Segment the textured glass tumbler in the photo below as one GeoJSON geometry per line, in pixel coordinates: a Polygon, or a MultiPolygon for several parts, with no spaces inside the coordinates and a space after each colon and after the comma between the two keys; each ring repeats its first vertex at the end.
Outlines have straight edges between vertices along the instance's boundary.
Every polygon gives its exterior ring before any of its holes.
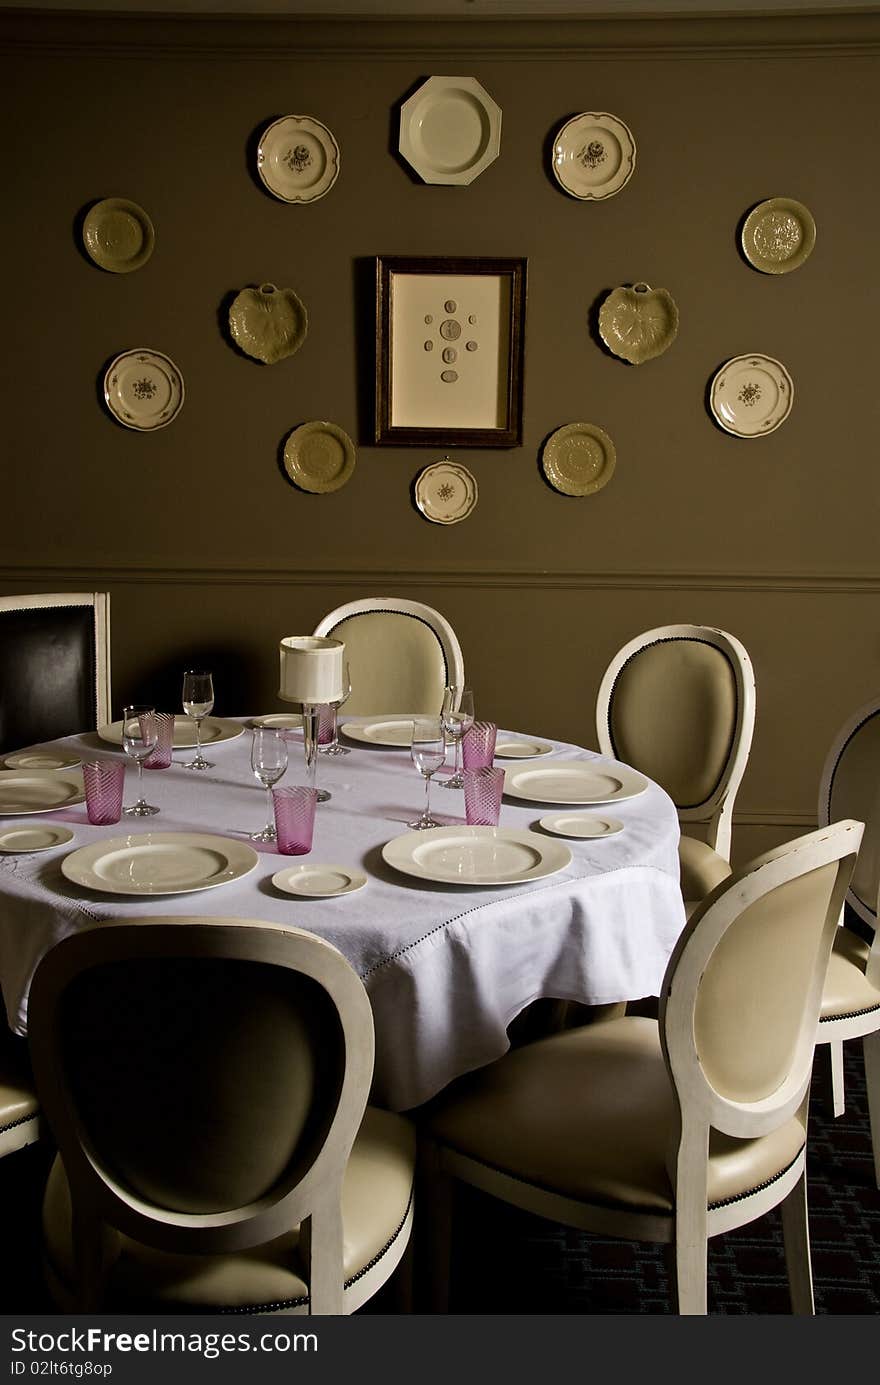
{"type": "Polygon", "coordinates": [[[169,767],[171,763],[175,717],[173,713],[161,713],[157,712],[152,715],[157,731],[157,740],[156,747],[144,762],[144,769],[163,769],[169,767]]]}
{"type": "Polygon", "coordinates": [[[317,790],[302,786],[284,786],[272,790],[272,794],[278,851],[283,854],[307,854],[312,846],[315,813],[317,801],[317,790]]]}
{"type": "Polygon", "coordinates": [[[89,822],[94,825],[105,825],[117,823],[121,820],[125,771],[125,761],[104,759],[96,761],[87,761],[81,764],[86,798],[86,807],[89,822]]]}
{"type": "Polygon", "coordinates": [[[335,704],[319,704],[317,722],[317,741],[319,749],[323,750],[335,744],[337,740],[337,709],[335,704]]]}
{"type": "Polygon", "coordinates": [[[467,769],[462,773],[465,805],[466,822],[470,825],[497,826],[499,818],[505,779],[504,769],[491,766],[485,766],[477,769],[467,769]]]}
{"type": "Polygon", "coordinates": [[[497,728],[495,724],[483,721],[475,721],[465,734],[462,743],[463,769],[477,769],[492,765],[495,751],[497,728]]]}

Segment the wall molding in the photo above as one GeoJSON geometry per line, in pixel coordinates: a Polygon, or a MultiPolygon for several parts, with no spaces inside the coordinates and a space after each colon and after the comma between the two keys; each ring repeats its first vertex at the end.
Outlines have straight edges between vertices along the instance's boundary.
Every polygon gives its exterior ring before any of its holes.
{"type": "Polygon", "coordinates": [[[670,57],[724,60],[767,57],[865,56],[880,51],[880,12],[840,10],[828,13],[577,16],[566,15],[438,17],[371,16],[354,19],[340,16],[158,14],[10,9],[0,13],[0,51],[21,55],[84,54],[124,57],[155,55],[251,60],[358,58],[464,57],[471,53],[484,58],[572,60],[670,57]]]}
{"type": "Polygon", "coordinates": [[[767,573],[757,574],[644,571],[601,572],[550,570],[471,570],[432,568],[298,568],[205,565],[191,567],[114,563],[45,566],[9,565],[0,566],[0,583],[27,584],[44,589],[55,584],[84,584],[87,589],[100,582],[208,586],[309,586],[497,589],[719,591],[805,595],[848,595],[875,596],[880,594],[880,575],[847,574],[767,573]]]}

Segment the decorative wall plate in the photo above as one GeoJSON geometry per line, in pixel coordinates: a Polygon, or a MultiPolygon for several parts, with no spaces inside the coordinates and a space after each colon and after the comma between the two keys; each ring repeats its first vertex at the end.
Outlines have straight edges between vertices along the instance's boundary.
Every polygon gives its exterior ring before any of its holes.
{"type": "Polygon", "coordinates": [[[616,450],[609,436],[598,425],[576,422],[558,428],[548,439],[542,452],[542,468],[549,482],[563,494],[580,497],[592,494],[604,487],[612,476],[616,463],[616,450]]]}
{"type": "Polygon", "coordinates": [[[566,192],[581,200],[602,200],[619,192],[629,180],[634,170],[636,155],[635,141],[627,125],[617,117],[607,113],[587,112],[574,117],[561,127],[553,143],[552,166],[555,177],[566,192]]]}
{"type": "Polygon", "coordinates": [[[288,203],[307,203],[320,199],[332,188],[339,174],[340,154],[338,145],[329,128],[310,116],[288,115],[270,124],[262,134],[257,151],[257,169],[262,182],[274,196],[288,203]]]}
{"type": "Polygon", "coordinates": [[[614,354],[633,364],[640,364],[663,353],[676,338],[679,321],[678,308],[666,289],[653,289],[646,283],[638,283],[631,287],[620,287],[611,292],[602,304],[599,315],[599,328],[603,341],[614,354]]]}
{"type": "Polygon", "coordinates": [[[356,450],[352,441],[343,429],[331,422],[311,421],[301,425],[292,432],[286,442],[284,452],[284,466],[289,477],[299,488],[312,493],[328,493],[339,489],[351,478],[356,462],[356,450]]]}
{"type": "Polygon", "coordinates": [[[465,466],[445,460],[423,469],[416,480],[414,493],[417,506],[426,519],[434,523],[448,525],[458,523],[469,515],[477,504],[478,490],[476,479],[465,466]]]}
{"type": "Polygon", "coordinates": [[[83,223],[82,236],[85,247],[91,259],[103,269],[116,273],[127,273],[141,268],[151,257],[155,244],[155,232],[150,217],[138,204],[121,198],[109,198],[96,203],[88,212],[83,223]]]}
{"type": "Polygon", "coordinates": [[[230,307],[229,316],[230,331],[238,347],[250,356],[266,363],[275,363],[295,353],[301,346],[307,334],[308,320],[306,309],[293,289],[278,289],[270,282],[256,288],[246,288],[239,293],[230,307]]]}
{"type": "Polygon", "coordinates": [[[184,401],[184,383],[181,374],[169,357],[141,347],[121,354],[114,359],[104,375],[104,398],[110,412],[124,426],[141,431],[154,431],[167,425],[176,417],[184,401]]]}
{"type": "Polygon", "coordinates": [[[788,417],[793,401],[793,382],[785,367],[773,358],[753,353],[731,359],[722,366],[713,378],[710,388],[710,406],[715,419],[725,431],[746,438],[762,436],[776,429],[788,417]]]}
{"type": "Polygon", "coordinates": [[[400,117],[399,152],[427,184],[468,185],[497,158],[500,150],[502,112],[478,81],[469,77],[432,76],[402,105],[400,117]]]}
{"type": "Polygon", "coordinates": [[[746,218],[741,235],[741,242],[746,259],[759,271],[770,274],[783,274],[798,268],[807,260],[815,244],[816,234],[815,221],[807,208],[799,202],[786,198],[771,198],[757,205],[746,218]]]}

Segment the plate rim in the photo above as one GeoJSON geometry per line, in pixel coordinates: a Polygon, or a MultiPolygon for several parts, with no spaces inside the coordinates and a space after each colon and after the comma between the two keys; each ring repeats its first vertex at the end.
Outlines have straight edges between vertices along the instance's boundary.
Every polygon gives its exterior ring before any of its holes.
{"type": "Polygon", "coordinates": [[[292,430],[285,441],[283,458],[285,471],[289,479],[302,490],[315,494],[327,494],[338,490],[349,481],[355,469],[357,458],[357,449],[349,434],[339,425],[327,420],[306,420],[292,430]],[[307,475],[297,463],[296,453],[297,439],[301,442],[305,435],[311,435],[320,430],[332,434],[341,445],[346,458],[339,475],[328,483],[310,483],[307,475]]]}
{"type": "Polygon", "coordinates": [[[603,840],[609,837],[617,835],[624,829],[624,824],[618,819],[601,817],[597,814],[589,813],[570,813],[559,812],[552,814],[548,814],[539,819],[539,825],[546,831],[555,835],[575,840],[603,840]],[[555,820],[572,817],[593,818],[609,823],[610,830],[602,833],[589,833],[567,832],[551,825],[555,820]]]}
{"type": "Polygon", "coordinates": [[[267,728],[269,729],[290,730],[302,729],[303,723],[303,715],[296,713],[279,713],[260,714],[260,716],[249,718],[249,725],[251,729],[267,728]],[[289,718],[292,723],[288,725],[273,725],[275,718],[289,718]]]}
{"type": "Polygon", "coordinates": [[[367,883],[368,877],[362,869],[335,862],[304,862],[284,867],[272,876],[271,883],[282,892],[301,898],[328,899],[349,895],[364,887],[367,883]],[[278,882],[280,877],[298,874],[303,875],[310,870],[334,870],[349,877],[350,884],[340,889],[331,891],[297,891],[278,882]]]}
{"type": "MultiPolygon", "coordinates": [[[[35,752],[23,750],[0,757],[0,769],[19,770],[26,770],[30,768],[39,770],[40,766],[15,765],[10,761],[35,752]]],[[[42,770],[47,773],[57,773],[77,768],[82,762],[82,756],[70,752],[70,763],[42,770]]]]}
{"type": "Polygon", "coordinates": [[[171,358],[164,353],[151,348],[136,347],[117,354],[107,367],[104,374],[103,389],[104,401],[109,412],[121,425],[136,431],[153,432],[169,425],[179,414],[185,399],[185,385],[182,373],[171,358]],[[168,417],[155,423],[147,425],[125,418],[118,412],[111,399],[110,378],[113,371],[119,368],[120,363],[134,357],[151,357],[164,363],[169,367],[179,389],[179,396],[168,417]]]}
{"type": "Polygon", "coordinates": [[[0,809],[0,818],[27,816],[40,813],[60,811],[77,806],[85,801],[85,791],[81,770],[78,774],[73,768],[57,770],[35,770],[29,771],[20,769],[0,770],[0,786],[4,782],[3,775],[28,775],[46,779],[47,783],[57,782],[67,776],[78,786],[78,795],[55,805],[44,805],[39,807],[10,809],[0,809]]]}
{"type": "Polygon", "coordinates": [[[558,426],[548,437],[541,451],[541,464],[546,478],[559,493],[578,498],[582,498],[596,493],[607,485],[615,471],[617,459],[615,443],[600,425],[577,421],[558,426]],[[560,445],[563,435],[572,436],[577,432],[585,433],[603,446],[606,460],[604,467],[595,479],[584,486],[574,486],[559,474],[557,466],[554,462],[552,452],[553,444],[560,445]]]}
{"type": "Polygon", "coordinates": [[[426,185],[468,186],[500,156],[503,110],[478,80],[469,76],[429,75],[401,106],[398,135],[398,152],[426,185]],[[466,91],[474,97],[483,110],[487,125],[487,137],[482,150],[464,167],[444,172],[421,157],[413,132],[428,94],[427,88],[443,92],[466,91]]]}
{"type": "Polygon", "coordinates": [[[75,833],[70,827],[65,824],[54,825],[49,823],[33,823],[28,826],[33,830],[41,826],[58,834],[58,839],[43,846],[15,848],[2,845],[4,836],[8,833],[29,830],[24,826],[0,827],[0,854],[30,854],[52,849],[61,846],[74,839],[75,833]]]}
{"type": "Polygon", "coordinates": [[[553,138],[551,154],[551,166],[558,183],[568,195],[582,201],[603,200],[620,192],[631,179],[635,168],[637,148],[635,139],[629,125],[619,117],[609,112],[585,111],[571,117],[563,123],[553,138]],[[629,166],[620,182],[615,185],[616,174],[609,181],[610,186],[603,192],[590,192],[582,193],[575,191],[564,180],[558,167],[556,153],[558,144],[568,130],[582,120],[591,120],[597,124],[602,121],[610,122],[623,132],[630,145],[628,156],[626,152],[624,142],[620,141],[624,150],[624,157],[622,167],[628,162],[629,166]]]}
{"type": "MultiPolygon", "coordinates": [[[[244,731],[244,725],[231,718],[217,717],[210,715],[205,718],[203,722],[221,723],[230,728],[229,735],[225,734],[209,742],[202,742],[204,748],[220,744],[238,738],[244,731]]],[[[121,733],[122,719],[98,727],[96,733],[103,742],[119,747],[123,746],[121,733]],[[119,738],[105,734],[119,726],[119,738]]],[[[192,739],[191,743],[183,744],[172,744],[172,751],[181,751],[196,748],[196,740],[192,739]]],[[[175,725],[178,719],[183,720],[191,719],[186,717],[184,713],[175,713],[175,725]]]]}
{"type": "Polygon", "coordinates": [[[709,404],[714,419],[722,429],[731,435],[748,440],[764,437],[775,431],[788,417],[793,406],[794,390],[794,382],[788,370],[781,361],[762,352],[749,352],[740,354],[725,361],[712,376],[709,388],[709,404]],[[749,362],[766,367],[767,363],[778,368],[787,384],[788,396],[786,406],[774,423],[756,432],[744,432],[733,426],[720,415],[716,406],[717,391],[722,375],[740,362],[749,362]]]}
{"type": "Polygon", "coordinates": [[[791,272],[801,267],[809,257],[815,246],[817,233],[815,219],[806,204],[786,196],[775,196],[761,201],[750,208],[744,220],[740,236],[740,244],[748,263],[761,273],[778,275],[791,272]],[[761,213],[776,205],[797,209],[795,215],[800,217],[807,232],[797,253],[787,261],[771,263],[754,254],[754,229],[761,213]],[[804,241],[808,243],[804,249],[804,241]]]}
{"type": "Polygon", "coordinates": [[[451,887],[470,888],[482,887],[499,888],[530,883],[534,880],[546,878],[565,869],[573,860],[571,850],[563,846],[550,870],[536,872],[517,879],[475,879],[461,880],[408,868],[385,853],[398,844],[410,840],[415,847],[417,842],[440,840],[442,836],[463,835],[471,839],[490,838],[522,842],[524,838],[528,839],[526,843],[543,853],[549,846],[540,835],[526,828],[488,827],[460,824],[455,824],[425,830],[405,832],[385,843],[381,850],[382,858],[391,868],[411,877],[451,887]]]}
{"type": "Polygon", "coordinates": [[[133,200],[114,196],[100,199],[87,210],[82,226],[82,240],[88,255],[98,267],[108,272],[119,273],[133,272],[143,267],[150,259],[155,248],[155,229],[149,214],[133,200]],[[113,263],[112,258],[95,252],[101,248],[97,245],[97,226],[102,212],[105,214],[111,210],[127,210],[139,223],[144,233],[144,241],[140,251],[130,261],[113,263]]]}
{"type": "Polygon", "coordinates": [[[410,716],[404,715],[392,716],[377,718],[368,718],[363,722],[349,722],[339,725],[340,732],[349,738],[363,744],[394,749],[409,749],[411,742],[382,741],[356,734],[360,729],[370,725],[395,724],[409,721],[413,722],[422,714],[414,713],[410,716]]]}
{"type": "Polygon", "coordinates": [[[118,837],[104,838],[88,843],[65,856],[61,863],[62,875],[82,888],[108,894],[147,898],[165,895],[188,894],[230,883],[243,878],[257,868],[259,856],[255,849],[247,843],[215,833],[172,832],[134,832],[118,837]],[[210,845],[216,850],[216,843],[223,843],[241,852],[244,859],[253,858],[245,869],[227,879],[186,886],[163,889],[126,888],[104,882],[95,883],[94,878],[86,881],[71,873],[75,857],[81,862],[104,851],[124,849],[125,844],[136,846],[140,843],[157,843],[164,846],[168,841],[181,838],[200,846],[210,845]]]}
{"type": "Polygon", "coordinates": [[[288,114],[273,120],[262,132],[259,138],[256,155],[257,172],[263,184],[273,196],[289,205],[304,205],[321,199],[332,189],[339,176],[341,156],[338,142],[330,129],[316,117],[298,114],[288,114]],[[291,121],[300,128],[306,129],[324,146],[328,172],[316,184],[317,190],[306,196],[288,196],[274,187],[265,172],[266,157],[265,144],[270,134],[291,121]],[[326,136],[327,144],[321,136],[326,136]],[[325,180],[327,186],[321,186],[325,180]]]}
{"type": "Polygon", "coordinates": [[[526,760],[531,758],[540,759],[553,751],[553,746],[547,743],[524,737],[509,736],[500,740],[496,740],[495,757],[504,759],[521,760],[526,760]],[[517,744],[538,747],[532,755],[515,755],[505,754],[497,748],[506,744],[517,744]]]}
{"type": "MultiPolygon", "coordinates": [[[[641,772],[619,762],[603,762],[613,764],[622,778],[622,792],[614,794],[610,797],[590,798],[579,797],[570,799],[547,798],[532,794],[526,794],[508,786],[508,776],[518,772],[514,769],[505,769],[504,795],[521,801],[560,806],[588,806],[627,801],[646,792],[650,781],[641,772]],[[625,779],[629,776],[634,776],[639,786],[627,792],[625,779]]],[[[538,773],[545,772],[560,773],[589,768],[593,762],[585,761],[560,760],[556,762],[552,771],[539,764],[531,772],[538,773]]],[[[519,772],[530,772],[527,763],[519,772]]]]}

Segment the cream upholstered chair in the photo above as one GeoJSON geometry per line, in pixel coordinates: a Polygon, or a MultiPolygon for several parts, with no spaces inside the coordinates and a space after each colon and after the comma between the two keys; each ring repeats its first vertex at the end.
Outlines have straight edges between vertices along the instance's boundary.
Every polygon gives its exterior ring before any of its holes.
{"type": "Polygon", "coordinates": [[[682,891],[689,908],[729,874],[733,804],[747,764],[755,722],[755,680],[750,657],[739,640],[722,630],[704,626],[679,624],[655,628],[630,640],[612,660],[602,680],[597,698],[596,721],[600,751],[641,770],[665,789],[675,803],[682,828],[680,859],[682,891]]]}
{"type": "Polygon", "coordinates": [[[37,1089],[60,1151],[49,1178],[44,1201],[44,1247],[49,1289],[64,1311],[94,1311],[100,1308],[336,1314],[355,1311],[389,1278],[404,1253],[411,1231],[415,1137],[409,1120],[366,1105],[373,1065],[373,1027],[369,1001],[360,979],[336,949],[309,933],[250,920],[157,918],[106,923],[69,936],[46,954],[35,975],[29,999],[29,1032],[37,1089]]]}
{"type": "Polygon", "coordinates": [[[0,1036],[0,1157],[14,1152],[38,1140],[42,1132],[41,1116],[24,1051],[24,1040],[16,1040],[6,1028],[0,1036]]]}
{"type": "Polygon", "coordinates": [[[826,759],[821,781],[818,814],[820,825],[844,811],[865,821],[865,833],[846,900],[871,941],[845,925],[836,932],[820,1013],[818,1042],[830,1044],[833,1105],[835,1116],[845,1110],[842,1041],[862,1037],[876,1181],[880,1188],[880,935],[877,928],[878,894],[880,887],[880,698],[860,708],[839,731],[826,759]]]}
{"type": "Polygon", "coordinates": [[[371,597],[344,604],[327,614],[314,629],[314,635],[339,639],[345,643],[352,690],[345,709],[347,715],[369,715],[393,712],[440,714],[445,686],[464,684],[464,665],[461,647],[452,626],[438,611],[422,603],[397,598],[371,597]]]}
{"type": "Polygon", "coordinates": [[[797,1312],[813,1312],[806,1202],[805,1153],[809,1085],[823,979],[837,920],[862,834],[862,823],[845,821],[803,837],[757,859],[721,884],[695,909],[677,944],[664,977],[659,1021],[630,1015],[559,1033],[517,1050],[454,1084],[426,1107],[420,1128],[425,1186],[419,1188],[420,1224],[432,1249],[434,1307],[442,1311],[448,1276],[450,1198],[456,1178],[539,1216],[599,1234],[669,1243],[675,1256],[678,1311],[703,1314],[707,1305],[707,1238],[749,1222],[781,1203],[792,1304],[797,1312]]]}
{"type": "Polygon", "coordinates": [[[109,595],[102,593],[47,593],[0,598],[0,664],[5,672],[0,684],[0,753],[85,730],[93,730],[110,720],[110,676],[109,595]]]}

